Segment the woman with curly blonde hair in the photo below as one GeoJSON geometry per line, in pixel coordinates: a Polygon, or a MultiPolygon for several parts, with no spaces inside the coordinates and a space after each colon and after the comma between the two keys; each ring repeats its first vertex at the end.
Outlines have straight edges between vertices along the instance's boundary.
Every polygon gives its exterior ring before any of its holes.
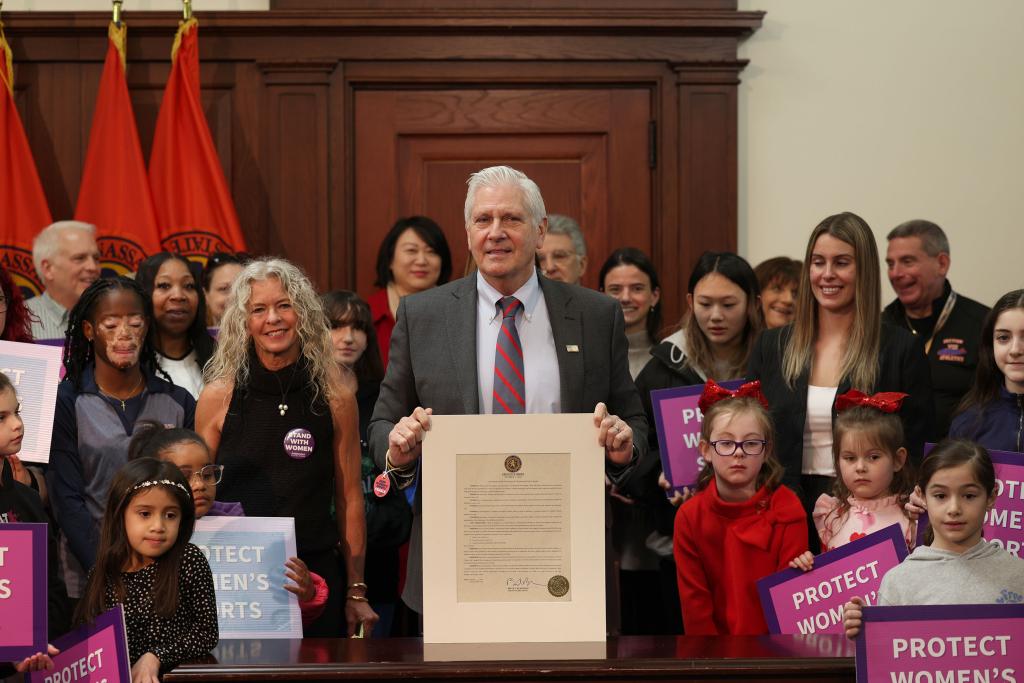
{"type": "Polygon", "coordinates": [[[234,282],[221,323],[217,350],[205,368],[206,385],[196,409],[196,426],[226,473],[218,488],[218,499],[240,503],[246,515],[295,517],[298,556],[328,583],[330,594],[323,616],[305,629],[305,635],[334,637],[342,632],[340,603],[344,600],[344,614],[350,635],[363,623],[369,633],[378,618],[366,601],[366,585],[363,577],[366,537],[356,401],[342,381],[342,369],[334,359],[327,318],[312,284],[299,268],[282,259],[268,258],[250,262],[234,282]],[[333,550],[340,539],[347,577],[341,576],[333,550]],[[331,497],[336,501],[337,524],[331,519],[331,497]]]}

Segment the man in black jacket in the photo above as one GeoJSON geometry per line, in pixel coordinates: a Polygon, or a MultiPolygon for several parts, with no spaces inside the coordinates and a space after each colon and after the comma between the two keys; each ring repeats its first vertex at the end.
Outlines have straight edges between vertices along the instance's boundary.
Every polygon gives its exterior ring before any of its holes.
{"type": "Polygon", "coordinates": [[[923,340],[931,375],[935,408],[935,432],[929,439],[936,442],[947,434],[955,408],[974,380],[983,321],[989,308],[954,291],[946,277],[950,264],[950,250],[947,236],[939,226],[927,220],[911,220],[896,227],[888,235],[887,263],[889,280],[898,297],[883,310],[883,320],[908,329],[923,340]]]}

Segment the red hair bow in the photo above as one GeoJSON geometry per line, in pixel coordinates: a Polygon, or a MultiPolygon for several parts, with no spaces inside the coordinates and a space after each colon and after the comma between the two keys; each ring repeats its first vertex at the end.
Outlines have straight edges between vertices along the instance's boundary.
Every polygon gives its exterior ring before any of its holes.
{"type": "Polygon", "coordinates": [[[841,412],[850,408],[861,406],[867,406],[888,414],[895,413],[899,410],[902,402],[909,394],[898,392],[879,392],[870,397],[857,390],[851,390],[836,398],[835,405],[837,412],[841,412]]]}
{"type": "Polygon", "coordinates": [[[766,398],[761,391],[761,384],[759,380],[744,383],[734,391],[725,388],[716,383],[713,379],[708,379],[698,402],[698,406],[702,413],[706,413],[711,406],[722,400],[732,398],[747,397],[755,399],[767,410],[769,406],[766,398]]]}

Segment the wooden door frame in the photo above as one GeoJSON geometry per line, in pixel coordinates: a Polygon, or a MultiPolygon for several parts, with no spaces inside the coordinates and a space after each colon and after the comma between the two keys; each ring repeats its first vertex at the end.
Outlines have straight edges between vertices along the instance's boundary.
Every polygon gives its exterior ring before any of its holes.
{"type": "MultiPolygon", "coordinates": [[[[678,65],[659,63],[586,62],[573,65],[575,76],[571,84],[564,81],[564,64],[507,62],[485,63],[443,63],[444,77],[436,76],[439,65],[432,63],[361,62],[347,67],[343,76],[345,124],[341,132],[345,154],[345,191],[340,194],[344,199],[338,220],[332,221],[334,242],[343,248],[330,250],[331,287],[352,287],[350,273],[354,272],[355,183],[354,170],[356,125],[354,103],[357,91],[364,89],[553,88],[627,88],[648,90],[651,98],[651,109],[656,126],[656,162],[651,181],[652,258],[661,280],[665,325],[674,325],[685,310],[686,282],[695,259],[706,249],[736,251],[736,175],[732,173],[731,208],[723,206],[723,222],[732,229],[708,234],[695,228],[699,216],[690,211],[684,198],[702,190],[701,179],[695,174],[681,174],[680,117],[687,115],[676,91],[709,84],[714,97],[724,97],[716,86],[725,85],[734,88],[739,84],[738,73],[745,63],[735,62],[706,76],[706,66],[696,73],[678,65]]],[[[735,169],[735,93],[731,99],[733,143],[728,151],[735,169]]],[[[591,262],[590,268],[598,269],[601,263],[591,262]]]]}
{"type": "MultiPolygon", "coordinates": [[[[744,62],[737,58],[737,43],[762,25],[764,12],[737,11],[736,0],[635,0],[625,5],[619,0],[532,0],[526,4],[512,0],[274,0],[269,12],[199,12],[203,88],[221,81],[230,92],[230,141],[218,140],[249,242],[257,250],[281,248],[304,266],[320,287],[352,287],[354,97],[358,88],[433,87],[637,87],[651,90],[657,164],[652,177],[653,259],[661,277],[666,321],[677,319],[684,305],[686,275],[703,249],[735,250],[737,241],[737,89],[744,62]],[[304,109],[286,122],[270,114],[282,101],[305,97],[304,109]],[[288,128],[308,119],[317,129],[293,146],[288,128]],[[286,240],[305,239],[304,247],[289,250],[286,240]],[[289,174],[299,169],[309,183],[296,182],[289,174]]],[[[4,12],[5,33],[13,46],[17,86],[20,71],[33,80],[33,65],[48,68],[49,93],[77,93],[71,102],[54,96],[19,104],[40,121],[28,137],[36,148],[53,150],[49,194],[76,195],[80,148],[88,136],[94,93],[81,91],[82,75],[95,73],[105,54],[109,12],[4,12]]],[[[159,87],[136,64],[168,62],[177,12],[133,12],[128,9],[128,67],[130,83],[142,72],[147,87],[159,87]]]]}

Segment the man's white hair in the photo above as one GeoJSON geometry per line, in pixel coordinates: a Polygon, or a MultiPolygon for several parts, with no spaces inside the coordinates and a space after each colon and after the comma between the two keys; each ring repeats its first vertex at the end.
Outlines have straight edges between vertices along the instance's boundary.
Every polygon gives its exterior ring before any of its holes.
{"type": "Polygon", "coordinates": [[[468,187],[464,210],[465,223],[468,229],[471,221],[473,207],[477,191],[484,187],[492,188],[506,186],[513,186],[519,188],[523,196],[525,208],[534,226],[539,226],[546,215],[546,210],[538,185],[523,173],[508,166],[493,166],[481,170],[470,175],[468,181],[468,187]]]}
{"type": "Polygon", "coordinates": [[[56,221],[45,228],[34,238],[32,252],[34,265],[39,278],[43,281],[42,264],[43,260],[52,261],[58,252],[61,235],[73,230],[88,232],[94,240],[97,231],[95,225],[80,221],[70,220],[56,221]]]}

